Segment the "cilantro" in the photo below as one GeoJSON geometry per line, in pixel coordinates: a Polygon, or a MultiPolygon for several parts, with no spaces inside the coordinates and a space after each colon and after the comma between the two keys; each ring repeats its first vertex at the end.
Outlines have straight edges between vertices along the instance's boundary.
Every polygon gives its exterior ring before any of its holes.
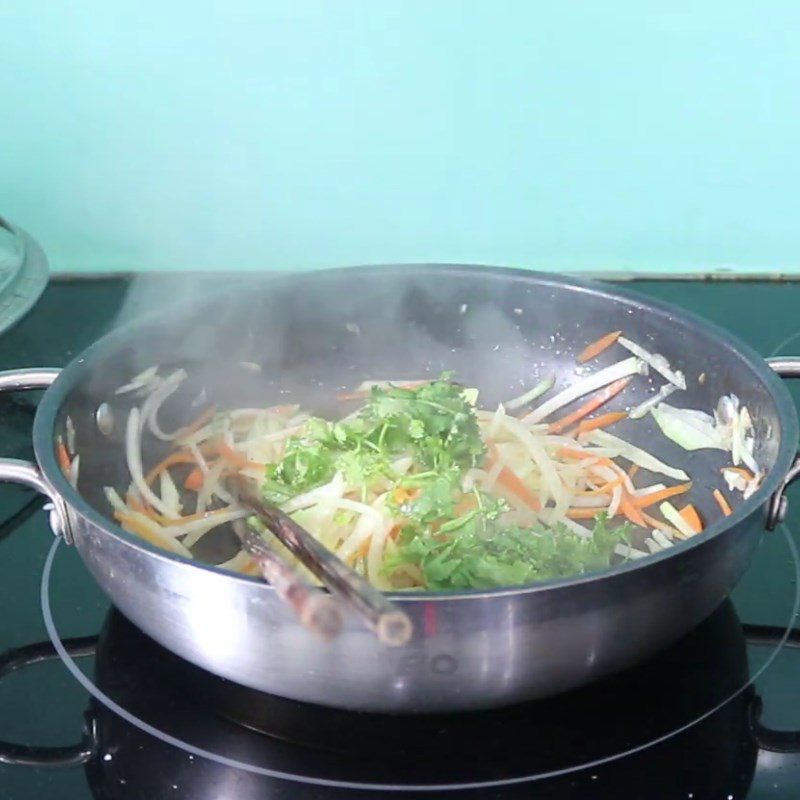
{"type": "Polygon", "coordinates": [[[561,525],[553,529],[537,528],[500,527],[496,522],[499,511],[495,506],[489,514],[485,508],[476,509],[442,526],[434,533],[419,526],[409,526],[403,529],[397,553],[387,560],[385,568],[389,574],[402,563],[411,563],[419,567],[425,579],[426,588],[432,590],[482,589],[520,584],[580,574],[607,567],[616,544],[627,539],[628,525],[609,530],[604,516],[599,515],[591,538],[582,538],[561,525]]]}
{"type": "Polygon", "coordinates": [[[299,438],[292,438],[287,443],[285,457],[278,463],[267,467],[265,479],[262,485],[262,493],[267,501],[276,504],[282,504],[292,497],[330,481],[335,471],[332,453],[321,442],[314,442],[299,438]]]}
{"type": "Polygon", "coordinates": [[[346,422],[331,422],[316,418],[309,419],[303,436],[289,438],[283,460],[268,468],[263,488],[265,499],[279,505],[294,496],[328,482],[337,471],[343,472],[348,485],[369,488],[380,475],[394,482],[398,479],[391,469],[391,461],[401,455],[409,455],[426,470],[433,471],[432,480],[420,494],[414,518],[420,521],[432,521],[452,513],[452,498],[464,470],[479,463],[485,451],[474,410],[460,387],[450,382],[448,374],[439,380],[413,389],[373,389],[367,405],[359,416],[346,422]]]}
{"type": "Polygon", "coordinates": [[[485,453],[485,447],[481,437],[476,415],[462,388],[449,380],[450,374],[445,374],[438,380],[413,389],[396,388],[373,388],[370,399],[362,415],[363,421],[380,429],[379,444],[395,453],[409,448],[424,467],[446,468],[452,464],[464,469],[478,465],[485,453]]]}
{"type": "MultiPolygon", "coordinates": [[[[507,509],[505,502],[475,490],[464,495],[461,485],[466,471],[480,463],[486,452],[470,397],[445,374],[440,380],[414,388],[374,388],[364,409],[353,420],[334,422],[314,418],[308,421],[302,436],[287,439],[283,460],[268,467],[263,487],[264,499],[277,504],[330,481],[340,471],[350,487],[361,487],[364,494],[378,482],[391,488],[386,502],[395,516],[404,520],[395,551],[386,557],[383,570],[389,575],[402,564],[414,564],[421,572],[427,589],[438,590],[507,586],[584,573],[608,566],[616,544],[627,538],[628,526],[609,529],[605,517],[598,516],[591,538],[582,538],[563,526],[522,528],[502,526],[499,518],[507,509]],[[391,465],[400,456],[411,456],[415,468],[406,475],[398,476],[391,465]]],[[[345,524],[353,518],[351,511],[336,514],[337,524],[345,524]]]]}

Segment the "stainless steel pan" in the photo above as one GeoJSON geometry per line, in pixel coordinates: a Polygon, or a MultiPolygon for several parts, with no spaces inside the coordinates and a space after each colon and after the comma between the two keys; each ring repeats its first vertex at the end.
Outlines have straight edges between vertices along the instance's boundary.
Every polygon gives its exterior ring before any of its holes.
{"type": "MultiPolygon", "coordinates": [[[[100,340],[59,374],[50,369],[2,375],[0,389],[46,388],[32,431],[37,464],[0,460],[0,478],[34,487],[53,499],[52,525],[56,533],[75,546],[99,585],[130,620],[164,646],[199,666],[244,685],[286,697],[338,707],[389,712],[427,712],[486,708],[559,693],[640,661],[694,627],[720,605],[743,574],[763,534],[785,514],[784,487],[796,475],[797,417],[788,392],[773,369],[790,378],[800,374],[800,361],[788,358],[770,366],[748,347],[716,327],[676,309],[615,288],[529,272],[482,267],[404,265],[275,277],[245,291],[227,287],[215,298],[120,329],[100,340]],[[152,363],[185,366],[190,376],[185,394],[164,407],[164,427],[185,421],[187,404],[200,389],[220,406],[264,404],[289,394],[312,406],[366,377],[410,378],[454,368],[461,381],[481,386],[488,404],[517,394],[543,370],[573,374],[576,354],[588,341],[614,328],[661,352],[690,379],[684,404],[709,409],[723,393],[735,392],[752,411],[759,436],[757,457],[770,471],[756,494],[701,535],[661,553],[599,573],[523,587],[447,594],[397,594],[392,597],[412,617],[415,633],[410,645],[392,650],[383,645],[352,619],[335,642],[325,644],[308,635],[265,583],[157,550],[111,522],[101,486],[128,484],[120,434],[125,410],[113,390],[152,363]],[[59,471],[54,450],[56,435],[64,436],[68,416],[74,425],[81,467],[77,492],[59,471]],[[117,422],[109,437],[97,430],[96,408],[108,399],[117,422]],[[242,361],[260,364],[261,374],[241,367],[242,361]]],[[[700,505],[712,519],[711,488],[719,484],[717,458],[699,450],[691,463],[700,505]]],[[[687,455],[642,422],[622,434],[675,464],[687,455]]],[[[220,560],[231,542],[222,534],[207,558],[220,560]]],[[[640,384],[625,400],[634,403],[646,393],[640,384]]]]}

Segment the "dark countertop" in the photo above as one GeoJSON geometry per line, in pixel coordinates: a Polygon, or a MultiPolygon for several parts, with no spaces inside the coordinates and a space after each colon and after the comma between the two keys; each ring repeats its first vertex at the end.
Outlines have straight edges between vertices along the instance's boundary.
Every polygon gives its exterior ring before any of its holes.
{"type": "MultiPolygon", "coordinates": [[[[53,279],[35,307],[18,325],[0,337],[0,367],[63,366],[113,326],[128,285],[126,278],[62,279],[53,279]]],[[[729,330],[765,356],[800,354],[800,283],[656,281],[643,280],[625,284],[642,293],[684,307],[729,330]]],[[[40,614],[39,583],[43,563],[52,538],[32,494],[13,487],[0,487],[0,609],[0,651],[47,638],[40,614]],[[1,522],[28,504],[32,514],[15,529],[1,522]]],[[[0,686],[0,739],[65,745],[78,737],[88,695],[56,661],[7,678],[0,686]]],[[[784,542],[772,536],[762,549],[757,573],[748,576],[737,591],[736,609],[746,622],[785,626],[793,571],[784,542]]],[[[108,603],[86,576],[78,557],[61,547],[57,596],[69,600],[60,617],[65,637],[96,633],[108,611],[108,603]]],[[[91,797],[82,768],[44,770],[0,765],[0,799],[15,800],[37,798],[82,800],[91,797]]],[[[782,654],[765,676],[763,691],[767,692],[765,719],[777,727],[800,728],[800,654],[782,654]]],[[[33,395],[0,398],[0,429],[3,454],[30,459],[32,453],[26,431],[33,414],[33,395]]],[[[781,798],[800,797],[800,759],[781,761],[779,769],[761,765],[747,798],[781,798]]],[[[800,496],[796,492],[788,527],[800,529],[800,496]]],[[[800,385],[792,390],[796,400],[800,400],[800,385]]],[[[315,796],[310,789],[302,797],[315,796]]]]}

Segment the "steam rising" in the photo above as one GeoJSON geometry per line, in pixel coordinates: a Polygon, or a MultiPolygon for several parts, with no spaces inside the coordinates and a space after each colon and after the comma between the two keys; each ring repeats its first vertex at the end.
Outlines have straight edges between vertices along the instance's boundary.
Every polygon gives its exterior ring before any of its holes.
{"type": "MultiPolygon", "coordinates": [[[[562,332],[549,302],[536,303],[539,310],[533,314],[529,297],[509,295],[509,283],[480,280],[463,271],[452,277],[408,267],[408,271],[386,268],[363,272],[338,272],[267,275],[240,274],[219,276],[141,275],[134,279],[116,321],[116,326],[174,319],[189,319],[177,337],[165,335],[157,347],[149,336],[142,341],[132,337],[127,370],[118,383],[157,363],[168,369],[186,366],[195,396],[204,389],[209,400],[221,406],[285,400],[289,395],[328,412],[332,396],[367,379],[416,379],[454,370],[457,381],[479,386],[486,402],[497,402],[518,394],[558,369],[556,364],[568,354],[564,339],[575,339],[575,331],[562,332]]],[[[175,397],[186,406],[185,390],[175,397]]]]}

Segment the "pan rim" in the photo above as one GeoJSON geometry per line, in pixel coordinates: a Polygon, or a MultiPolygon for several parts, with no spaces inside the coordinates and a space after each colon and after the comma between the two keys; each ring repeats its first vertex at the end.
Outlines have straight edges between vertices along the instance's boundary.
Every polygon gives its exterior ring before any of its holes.
{"type": "MultiPolygon", "coordinates": [[[[555,286],[602,297],[697,326],[716,345],[746,363],[768,390],[775,406],[780,428],[780,441],[774,465],[756,492],[733,511],[732,515],[714,523],[700,535],[680,542],[668,549],[603,569],[574,576],[512,586],[432,592],[421,591],[385,592],[387,597],[397,602],[423,602],[489,598],[563,590],[575,586],[628,577],[671,558],[677,558],[715,539],[762,510],[787,473],[798,446],[798,414],[785,383],[769,366],[765,358],[731,332],[700,316],[663,301],[650,299],[626,287],[617,287],[602,281],[514,267],[455,263],[399,263],[339,267],[299,272],[274,273],[261,276],[265,281],[290,282],[294,279],[334,274],[356,276],[360,273],[392,272],[409,277],[441,274],[466,277],[479,273],[491,279],[506,279],[510,276],[541,286],[555,286]]],[[[104,515],[85,500],[69,482],[58,466],[54,447],[56,419],[65,398],[88,370],[98,353],[105,353],[147,325],[147,318],[141,318],[118,327],[101,337],[68,364],[44,394],[34,419],[33,438],[36,459],[48,482],[72,509],[96,527],[136,549],[176,564],[196,568],[225,578],[272,591],[271,587],[258,577],[238,574],[164,550],[126,531],[111,518],[104,515]]]]}

